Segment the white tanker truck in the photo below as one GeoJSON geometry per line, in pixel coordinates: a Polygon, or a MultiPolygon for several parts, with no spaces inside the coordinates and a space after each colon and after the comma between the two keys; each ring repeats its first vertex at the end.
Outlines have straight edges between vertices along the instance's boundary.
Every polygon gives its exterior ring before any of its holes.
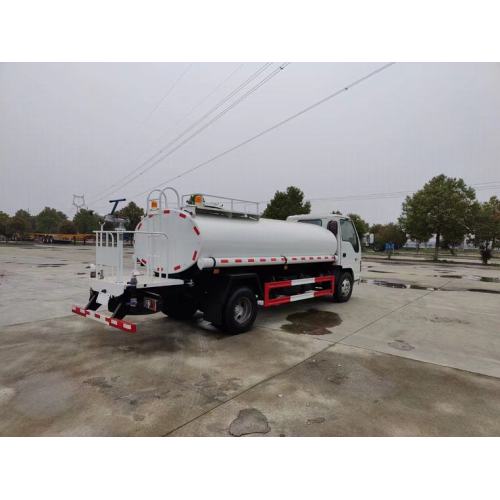
{"type": "MultiPolygon", "coordinates": [[[[148,196],[146,214],[133,232],[122,228],[96,231],[96,264],[90,269],[90,299],[85,307],[73,306],[72,312],[125,331],[136,332],[136,324],[122,319],[128,315],[143,315],[160,311],[173,318],[183,320],[191,318],[198,310],[202,311],[205,319],[226,332],[239,333],[249,330],[255,321],[259,304],[265,307],[321,296],[344,302],[350,299],[354,282],[359,281],[361,266],[361,244],[353,223],[341,214],[289,216],[286,222],[259,217],[258,203],[200,194],[185,195],[181,198],[173,187],[154,191],[148,196]],[[124,262],[127,252],[124,243],[133,240],[133,256],[124,262]],[[104,304],[112,315],[107,316],[96,311],[104,304]],[[175,195],[175,204],[167,203],[167,193],[175,195]]],[[[113,216],[116,204],[107,221],[123,222],[113,216]]]]}

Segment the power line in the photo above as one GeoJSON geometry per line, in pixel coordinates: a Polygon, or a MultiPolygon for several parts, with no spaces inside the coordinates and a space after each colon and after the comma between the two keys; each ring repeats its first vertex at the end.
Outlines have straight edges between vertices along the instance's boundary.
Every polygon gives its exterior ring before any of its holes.
{"type": "MultiPolygon", "coordinates": [[[[371,193],[334,197],[305,198],[305,201],[330,201],[334,202],[349,201],[379,200],[400,198],[407,195],[415,193],[418,190],[413,190],[399,191],[376,193],[371,193]]],[[[500,180],[496,181],[491,181],[487,182],[470,184],[470,186],[475,188],[476,191],[483,191],[496,189],[500,189],[500,180]]],[[[268,204],[271,199],[258,201],[259,205],[268,204]]],[[[104,205],[99,205],[99,207],[104,207],[104,205]]]]}
{"type": "Polygon", "coordinates": [[[157,159],[133,178],[128,181],[125,185],[131,182],[136,178],[143,174],[165,159],[176,151],[185,144],[191,140],[232,109],[255,92],[262,86],[284,69],[289,63],[284,63],[273,71],[257,84],[239,98],[224,109],[208,122],[197,130],[176,146],[157,159]]]}
{"type": "MultiPolygon", "coordinates": [[[[345,92],[390,67],[396,63],[392,62],[382,66],[336,91],[307,107],[282,120],[274,125],[265,129],[257,134],[226,150],[216,155],[205,161],[200,163],[153,187],[152,189],[161,187],[168,183],[178,179],[203,167],[244,146],[304,114],[345,92]]],[[[143,194],[149,191],[149,189],[134,196],[134,198],[143,194]]]]}
{"type": "MultiPolygon", "coordinates": [[[[337,201],[360,200],[374,200],[383,199],[398,198],[415,193],[418,190],[410,190],[408,191],[401,191],[381,193],[372,193],[360,195],[353,195],[337,197],[312,198],[308,198],[307,201],[337,201]]],[[[500,188],[500,181],[490,181],[492,182],[470,184],[470,186],[475,188],[476,191],[481,191],[500,188]]]]}
{"type": "MultiPolygon", "coordinates": [[[[180,119],[174,123],[174,126],[181,122],[186,118],[196,109],[200,106],[219,89],[223,85],[231,78],[243,67],[245,63],[242,63],[235,69],[225,78],[212,90],[201,100],[194,106],[180,119]]],[[[138,170],[142,167],[142,163],[141,165],[126,175],[119,181],[114,183],[110,186],[100,191],[93,197],[97,200],[102,195],[106,193],[111,189],[118,185],[124,180],[128,177],[132,175],[138,170]]],[[[140,157],[141,155],[135,158],[134,164],[140,157]]],[[[148,145],[148,147],[153,145],[155,140],[148,145]]]]}
{"type": "MultiPolygon", "coordinates": [[[[142,124],[143,126],[156,111],[165,100],[172,92],[188,71],[190,70],[194,63],[190,63],[180,74],[178,77],[169,88],[166,93],[158,102],[154,107],[148,114],[144,120],[143,120],[142,124]]],[[[114,183],[113,185],[103,190],[100,190],[96,196],[100,196],[119,183],[114,183]]]]}
{"type": "Polygon", "coordinates": [[[193,123],[158,151],[142,163],[136,170],[136,171],[150,162],[160,155],[172,145],[184,136],[213,113],[237,94],[244,88],[272,65],[272,63],[266,63],[260,67],[260,68],[229,94],[214,106],[201,117],[193,123]]]}
{"type": "Polygon", "coordinates": [[[146,117],[143,122],[145,124],[158,109],[161,105],[173,91],[182,79],[192,67],[194,63],[190,63],[180,74],[167,91],[164,95],[158,102],[146,117]]]}
{"type": "Polygon", "coordinates": [[[174,127],[175,126],[180,123],[193,113],[197,109],[201,106],[213,95],[228,81],[238,72],[245,66],[245,63],[240,63],[234,70],[230,72],[228,76],[221,81],[218,85],[203,98],[199,101],[182,117],[174,123],[174,127]]]}
{"type": "Polygon", "coordinates": [[[271,63],[265,63],[261,66],[244,81],[240,84],[221,100],[215,104],[212,108],[199,118],[192,124],[154,154],[141,163],[134,169],[122,178],[122,180],[103,190],[94,198],[93,202],[97,201],[114,192],[109,190],[117,186],[121,186],[124,180],[133,175],[153,160],[195,127],[238,93],[273,64],[271,63]]]}
{"type": "MultiPolygon", "coordinates": [[[[233,70],[220,82],[206,95],[194,105],[191,109],[175,122],[173,124],[171,128],[175,127],[189,116],[197,109],[201,106],[213,95],[228,81],[238,72],[239,72],[246,63],[241,63],[233,70]]],[[[160,139],[163,135],[163,134],[148,144],[148,148],[160,139]]],[[[139,168],[143,165],[141,164],[138,168],[139,168]]]]}
{"type": "MultiPolygon", "coordinates": [[[[406,191],[400,191],[376,193],[372,193],[352,195],[345,196],[331,197],[305,198],[304,201],[330,201],[334,202],[351,201],[379,200],[400,198],[414,193],[418,190],[408,190],[406,191]]],[[[498,181],[491,181],[483,183],[478,183],[470,184],[471,187],[474,187],[476,191],[483,191],[487,190],[500,189],[500,180],[498,181]]],[[[268,204],[272,199],[258,201],[260,205],[268,204]]]]}
{"type": "MultiPolygon", "coordinates": [[[[228,112],[247,98],[275,76],[287,67],[291,63],[283,63],[265,77],[253,87],[225,108],[210,120],[178,144],[159,157],[142,170],[127,181],[120,184],[113,192],[126,186],[142,175],[174,153],[184,145],[193,139],[215,122],[224,116],[228,112]]],[[[193,129],[193,125],[169,143],[170,145],[174,143],[188,131],[188,129],[193,129]]],[[[160,152],[158,152],[145,162],[144,163],[146,164],[154,158],[157,157],[160,152]]],[[[103,196],[93,201],[98,201],[104,197],[103,196]]],[[[161,151],[164,151],[168,147],[164,147],[161,151]]]]}

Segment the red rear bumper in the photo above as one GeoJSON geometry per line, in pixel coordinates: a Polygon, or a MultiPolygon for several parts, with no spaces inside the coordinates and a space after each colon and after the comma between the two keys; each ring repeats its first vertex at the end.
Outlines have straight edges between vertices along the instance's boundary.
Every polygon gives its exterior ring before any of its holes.
{"type": "Polygon", "coordinates": [[[72,308],[72,312],[81,316],[98,321],[108,326],[119,329],[125,331],[129,333],[134,333],[138,330],[136,324],[103,315],[95,311],[88,310],[83,308],[79,306],[73,305],[72,308]]]}

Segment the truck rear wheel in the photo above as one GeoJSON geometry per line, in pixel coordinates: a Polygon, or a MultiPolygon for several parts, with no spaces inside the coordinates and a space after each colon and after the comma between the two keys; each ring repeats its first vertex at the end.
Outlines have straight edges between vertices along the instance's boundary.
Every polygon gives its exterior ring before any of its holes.
{"type": "Polygon", "coordinates": [[[180,297],[168,297],[163,300],[162,303],[161,311],[168,316],[173,319],[180,320],[187,320],[192,318],[198,309],[197,304],[193,301],[188,299],[184,299],[180,297]]]}
{"type": "Polygon", "coordinates": [[[340,275],[335,287],[335,293],[334,297],[337,302],[347,302],[350,298],[352,293],[353,287],[353,278],[351,273],[347,271],[343,271],[340,275]]]}
{"type": "Polygon", "coordinates": [[[254,292],[248,287],[239,287],[232,291],[225,305],[222,316],[222,324],[220,327],[224,332],[235,334],[243,333],[250,330],[256,318],[257,312],[257,301],[254,292]]]}

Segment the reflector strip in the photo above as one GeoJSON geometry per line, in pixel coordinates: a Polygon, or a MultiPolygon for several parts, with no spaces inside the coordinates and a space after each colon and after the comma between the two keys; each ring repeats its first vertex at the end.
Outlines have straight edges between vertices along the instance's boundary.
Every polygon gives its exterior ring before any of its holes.
{"type": "Polygon", "coordinates": [[[193,229],[197,235],[200,235],[200,232],[197,226],[193,226],[193,229]]]}
{"type": "Polygon", "coordinates": [[[188,217],[185,215],[187,214],[185,214],[181,212],[180,214],[179,212],[179,217],[184,218],[188,217]]]}
{"type": "Polygon", "coordinates": [[[162,213],[166,214],[170,214],[170,210],[168,209],[166,209],[162,211],[164,212],[162,213]]]}
{"type": "Polygon", "coordinates": [[[300,261],[329,262],[335,262],[336,258],[335,255],[325,256],[279,256],[257,257],[236,257],[232,258],[226,257],[222,258],[220,257],[214,258],[215,262],[215,267],[224,266],[239,266],[258,265],[264,263],[267,265],[278,265],[282,263],[291,264],[299,263],[300,261]]]}
{"type": "Polygon", "coordinates": [[[78,306],[74,305],[72,307],[72,312],[84,317],[98,321],[108,326],[122,330],[130,333],[134,333],[138,330],[136,324],[132,323],[122,320],[105,316],[98,313],[94,311],[88,310],[78,306]]]}
{"type": "Polygon", "coordinates": [[[175,271],[176,271],[180,269],[181,267],[181,265],[177,265],[173,268],[174,270],[175,271]]]}

